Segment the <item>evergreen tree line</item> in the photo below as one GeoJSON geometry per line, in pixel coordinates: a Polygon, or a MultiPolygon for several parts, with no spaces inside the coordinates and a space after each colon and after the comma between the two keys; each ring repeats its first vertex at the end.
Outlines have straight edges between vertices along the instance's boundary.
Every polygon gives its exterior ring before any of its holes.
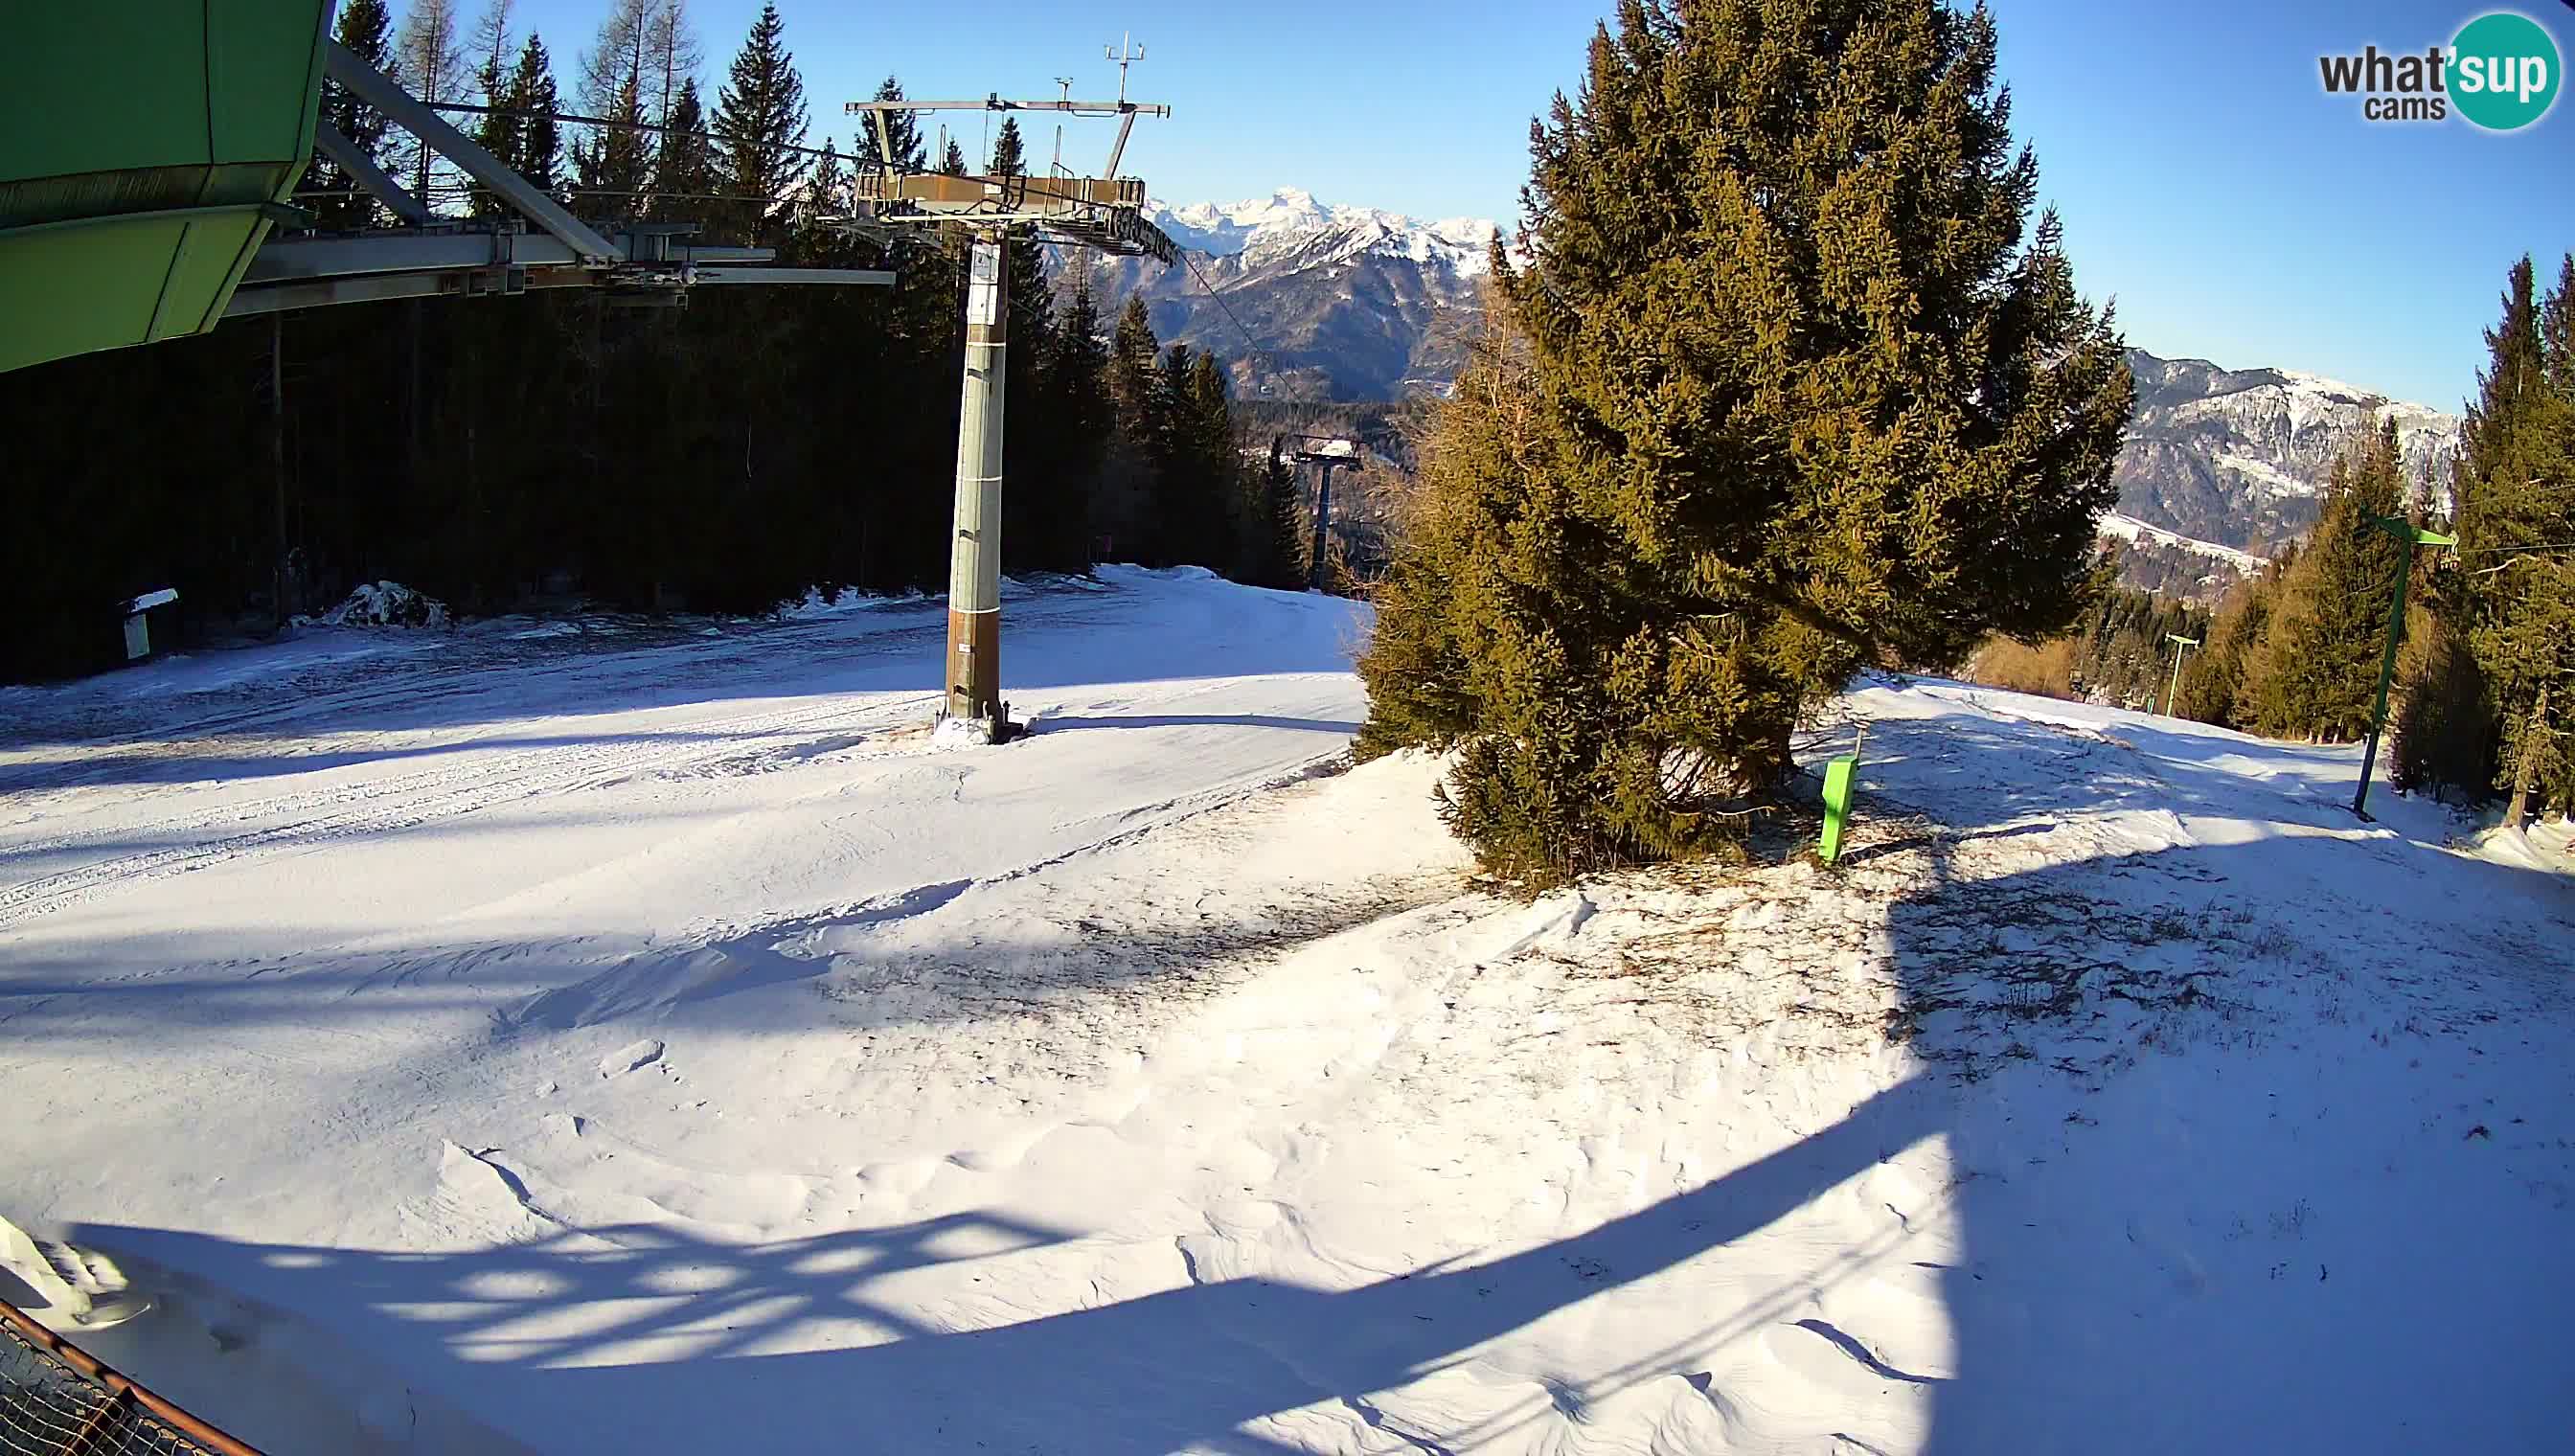
{"type": "MultiPolygon", "coordinates": [[[[2469,804],[2503,797],[2509,822],[2575,807],[2575,255],[2567,256],[2553,288],[2541,295],[2529,258],[2512,267],[2446,497],[2430,487],[2408,494],[2393,422],[2336,461],[2314,531],[2223,596],[2206,622],[2202,649],[2186,658],[2177,707],[2181,716],[2264,735],[2338,744],[2362,738],[2372,722],[2398,573],[2407,572],[2408,606],[2391,699],[2390,776],[2398,786],[2469,804]],[[2456,537],[2457,549],[2408,549],[2388,523],[2456,537]]],[[[2144,651],[2189,610],[2179,603],[2148,608],[2126,591],[2102,603],[2081,632],[2028,647],[1996,642],[1980,652],[1971,671],[1994,685],[2148,707],[2156,677],[2144,668],[2144,651]]]]}
{"type": "MultiPolygon", "coordinates": [[[[0,681],[84,672],[115,657],[115,601],[175,585],[190,634],[229,633],[328,605],[358,583],[392,577],[477,613],[568,590],[624,607],[754,611],[819,588],[937,589],[947,577],[963,334],[964,239],[928,229],[893,254],[830,224],[848,213],[854,168],[881,164],[876,135],[809,145],[806,99],[776,6],[763,10],[708,102],[684,0],[617,0],[572,76],[581,113],[635,124],[605,128],[553,120],[563,89],[544,38],[514,30],[505,0],[467,27],[447,0],[416,0],[397,27],[382,0],[349,0],[338,12],[337,39],[426,98],[487,107],[459,126],[594,222],[702,221],[705,239],[771,245],[786,266],[895,269],[895,287],[717,287],[694,290],[683,306],[586,290],[344,306],[231,323],[202,338],[63,361],[14,374],[1,407],[19,444],[0,484],[15,530],[0,538],[0,606],[14,626],[0,650],[0,681]]],[[[1291,489],[1260,467],[1268,441],[1239,443],[1223,360],[1157,340],[1140,305],[1105,321],[1086,292],[1055,302],[1037,241],[1011,244],[1005,570],[1082,572],[1099,559],[1204,566],[1268,586],[1302,582],[1291,489]]],[[[325,86],[323,116],[449,216],[506,214],[338,86],[325,86]]],[[[318,157],[298,190],[322,231],[389,225],[378,203],[318,157]]],[[[916,116],[896,112],[887,131],[898,169],[928,167],[916,116]]],[[[1019,129],[1006,120],[987,164],[997,174],[1026,165],[1019,129]]]]}
{"type": "Polygon", "coordinates": [[[1496,249],[1489,326],[1424,445],[1421,482],[1361,668],[1372,698],[1360,749],[1454,747],[1442,811],[1490,869],[1529,884],[1729,846],[1791,768],[1790,735],[1866,665],[1956,663],[1992,632],[2035,640],[2072,623],[2094,589],[2092,538],[2134,393],[2116,328],[2077,294],[2053,215],[2034,217],[2036,163],[2010,136],[1991,16],[1929,0],[1623,0],[1592,41],[1584,84],[1532,129],[1532,175],[1523,195],[1524,265],[1496,249]]]}
{"type": "Polygon", "coordinates": [[[2186,664],[2179,712],[2186,717],[2269,736],[2328,742],[2357,741],[2370,728],[2397,574],[2408,569],[2408,550],[2381,523],[2394,519],[2410,531],[2418,522],[2408,507],[2396,429],[2392,422],[2335,461],[2316,524],[2302,545],[2285,552],[2221,599],[2199,651],[2186,664]]]}
{"type": "Polygon", "coordinates": [[[2136,588],[2114,586],[2104,590],[2079,620],[2078,630],[2033,646],[1998,638],[1979,649],[1965,671],[1972,681],[2016,691],[2144,710],[2160,710],[2169,693],[2176,636],[2206,644],[2211,614],[2189,602],[2136,588]]]}

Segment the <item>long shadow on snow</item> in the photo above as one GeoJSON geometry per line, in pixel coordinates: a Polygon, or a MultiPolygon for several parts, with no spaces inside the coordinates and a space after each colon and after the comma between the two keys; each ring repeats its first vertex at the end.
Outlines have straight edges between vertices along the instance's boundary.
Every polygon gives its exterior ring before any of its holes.
{"type": "MultiPolygon", "coordinates": [[[[2521,1141],[2457,1142],[2448,1105],[2400,1104],[2391,1072],[2425,1056],[2474,1067],[2480,1036],[2502,1046],[2565,1026],[2564,963],[2499,963],[2496,944],[2440,926],[2242,910],[2229,885],[2282,872],[2321,881],[2358,852],[2347,840],[2294,839],[2044,866],[1981,878],[1953,845],[1922,849],[1933,872],[1886,906],[1887,948],[1922,1068],[1767,1157],[1584,1231],[1476,1264],[1440,1263],[1346,1289],[1203,1275],[1183,1252],[1161,1292],[1018,1320],[1006,1292],[932,1322],[889,1308],[883,1278],[937,1260],[951,1232],[1026,1253],[1071,1234],[982,1216],[749,1247],[659,1228],[602,1228],[451,1255],[242,1244],[195,1233],[103,1226],[78,1230],[87,1241],[220,1278],[353,1337],[450,1399],[551,1451],[715,1450],[826,1432],[873,1449],[1135,1453],[1294,1449],[1244,1425],[1321,1401],[1427,1452],[1514,1439],[1559,1450],[1590,1403],[1661,1381],[1671,1450],[1729,1444],[1746,1412],[1720,1374],[1745,1337],[1805,1342],[1857,1382],[1760,1418],[1821,1420],[1809,1435],[1914,1429],[1926,1401],[1932,1451],[2543,1448],[2575,1412],[2549,1339],[2575,1259],[2492,1160],[2532,1155],[2575,1108],[2557,1103],[2479,1113],[2528,1117],[2521,1141]],[[1586,1300],[1607,1331],[1627,1289],[1729,1247],[1933,1136],[1946,1139],[1958,1232],[1932,1260],[1902,1208],[1864,1248],[1841,1243],[1761,1296],[1702,1310],[1698,1337],[1535,1380],[1483,1366],[1483,1381],[1527,1380],[1527,1399],[1462,1431],[1421,1427],[1387,1393],[1586,1300]],[[1901,1356],[1833,1303],[1835,1291],[1907,1266],[1935,1278],[1954,1349],[1944,1369],[1901,1356]],[[2413,1171],[2452,1184],[2448,1198],[2382,1197],[2342,1136],[2314,1135],[2333,1116],[2377,1133],[2428,1116],[2457,1161],[2413,1171]],[[2348,959],[2363,949],[2414,963],[2445,988],[2423,1005],[2469,1008],[2443,1022],[2361,997],[2332,1016],[2283,1009],[2351,992],[2348,959]],[[884,1342],[866,1347],[775,1352],[832,1316],[864,1321],[884,1342]],[[2340,1035],[2335,1054],[2280,1055],[2280,1037],[2340,1035]],[[2401,1427],[2429,1390],[2448,1413],[2440,1431],[2401,1427]],[[689,1356],[639,1355],[629,1340],[678,1336],[689,1356]]],[[[2527,874],[2480,913],[2521,937],[2543,930],[2559,889],[2527,874]]]]}

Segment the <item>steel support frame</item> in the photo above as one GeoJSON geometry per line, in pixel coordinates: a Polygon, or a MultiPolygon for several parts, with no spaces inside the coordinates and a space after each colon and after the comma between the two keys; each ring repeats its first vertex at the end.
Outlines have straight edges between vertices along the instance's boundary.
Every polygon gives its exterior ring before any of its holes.
{"type": "Polygon", "coordinates": [[[318,148],[337,166],[357,181],[363,189],[383,203],[399,217],[414,225],[427,226],[435,222],[434,215],[425,203],[406,190],[326,119],[318,119],[314,138],[318,148]]]}
{"type": "Polygon", "coordinates": [[[327,75],[489,189],[540,228],[564,242],[590,262],[609,266],[624,260],[616,245],[573,215],[549,195],[468,138],[392,80],[334,40],[325,40],[327,75]]]}

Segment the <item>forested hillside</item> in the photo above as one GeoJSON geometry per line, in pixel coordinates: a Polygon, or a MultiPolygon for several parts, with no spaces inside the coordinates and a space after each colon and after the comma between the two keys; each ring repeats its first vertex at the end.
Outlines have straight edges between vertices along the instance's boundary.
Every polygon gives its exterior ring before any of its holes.
{"type": "MultiPolygon", "coordinates": [[[[872,136],[847,157],[833,136],[815,136],[786,21],[770,7],[707,87],[685,0],[609,0],[597,33],[575,48],[517,28],[501,0],[470,25],[449,0],[416,0],[398,24],[382,0],[349,0],[337,17],[338,38],[429,100],[490,108],[458,116],[480,142],[597,222],[701,222],[701,241],[769,244],[788,265],[895,269],[896,287],[701,288],[679,309],[594,294],[355,305],[230,324],[205,338],[66,361],[13,374],[0,414],[14,446],[0,495],[14,529],[0,538],[0,681],[81,673],[115,658],[117,602],[174,586],[190,637],[262,631],[378,578],[396,578],[473,612],[562,591],[634,607],[753,611],[812,587],[933,588],[947,573],[962,339],[960,241],[931,231],[893,252],[841,230],[853,166],[877,164],[872,136]],[[559,110],[613,124],[558,122],[559,110]]],[[[1222,361],[1158,343],[1143,314],[1104,320],[1083,296],[1054,302],[1032,242],[1015,247],[1007,426],[1006,570],[1082,570],[1098,559],[1207,565],[1256,582],[1299,581],[1274,489],[1237,449],[1222,361]]],[[[337,87],[325,88],[325,115],[460,224],[507,212],[337,87]]],[[[298,196],[318,231],[364,228],[386,220],[336,169],[317,163],[298,196]]],[[[928,149],[915,118],[897,115],[898,165],[925,167],[928,149]]],[[[1020,167],[1021,135],[1004,125],[990,168],[1020,167]]]]}

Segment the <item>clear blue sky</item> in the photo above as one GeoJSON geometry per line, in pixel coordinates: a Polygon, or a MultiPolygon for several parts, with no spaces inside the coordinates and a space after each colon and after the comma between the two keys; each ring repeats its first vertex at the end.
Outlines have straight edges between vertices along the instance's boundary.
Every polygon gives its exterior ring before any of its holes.
{"type": "MultiPolygon", "coordinates": [[[[2525,250],[2551,259],[2575,246],[2575,97],[2531,131],[2491,135],[2457,120],[2435,125],[2364,123],[2353,100],[2322,95],[2315,58],[2324,51],[2421,51],[2490,6],[2471,0],[2179,0],[2113,7],[2065,0],[1993,0],[2017,134],[2037,147],[2044,196],[2062,211],[2081,286],[2096,299],[2115,296],[2129,341],[2158,354],[2308,369],[2448,409],[2471,392],[2506,265],[2525,250]]],[[[1055,95],[1055,76],[1075,76],[1077,93],[1115,94],[1101,45],[1131,29],[1148,48],[1133,93],[1178,108],[1171,121],[1140,123],[1127,166],[1173,202],[1262,196],[1280,185],[1431,218],[1472,214],[1513,222],[1529,119],[1579,76],[1585,40],[1608,0],[1296,0],[1268,4],[1156,0],[952,3],[780,0],[821,135],[849,135],[838,105],[897,73],[914,96],[1055,95]]],[[[599,19],[598,0],[518,0],[518,23],[541,27],[566,73],[599,19]]],[[[759,0],[690,0],[712,79],[741,42],[759,0]]],[[[2517,0],[2552,30],[2575,62],[2575,11],[2560,0],[2517,0]]],[[[1069,131],[1067,145],[1106,151],[1097,123],[1069,131]]],[[[953,118],[971,154],[982,144],[982,117],[953,118]]]]}

